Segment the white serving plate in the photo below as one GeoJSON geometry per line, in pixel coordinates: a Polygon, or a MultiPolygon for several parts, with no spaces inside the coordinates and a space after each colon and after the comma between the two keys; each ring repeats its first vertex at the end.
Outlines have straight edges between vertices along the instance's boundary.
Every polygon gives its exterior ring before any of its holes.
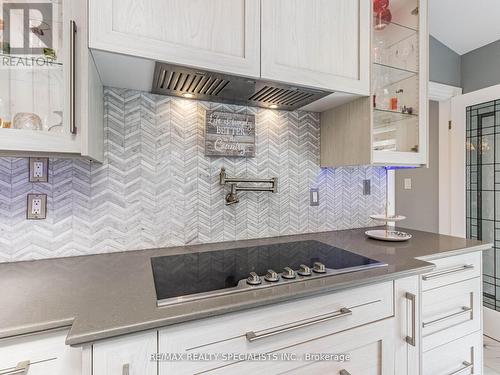
{"type": "Polygon", "coordinates": [[[384,241],[397,242],[406,241],[412,238],[411,234],[404,232],[392,230],[387,230],[381,229],[383,230],[370,230],[365,232],[366,235],[371,238],[384,241]]]}
{"type": "Polygon", "coordinates": [[[401,215],[387,216],[383,214],[379,214],[377,215],[370,215],[370,218],[375,220],[387,222],[395,222],[404,220],[406,217],[401,215]]]}

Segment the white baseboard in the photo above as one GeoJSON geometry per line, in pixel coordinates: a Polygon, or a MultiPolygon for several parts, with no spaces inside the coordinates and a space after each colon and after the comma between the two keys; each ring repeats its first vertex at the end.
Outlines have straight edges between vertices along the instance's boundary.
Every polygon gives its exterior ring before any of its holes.
{"type": "Polygon", "coordinates": [[[500,341],[500,312],[491,309],[483,306],[483,331],[484,335],[488,336],[496,340],[500,341]]]}

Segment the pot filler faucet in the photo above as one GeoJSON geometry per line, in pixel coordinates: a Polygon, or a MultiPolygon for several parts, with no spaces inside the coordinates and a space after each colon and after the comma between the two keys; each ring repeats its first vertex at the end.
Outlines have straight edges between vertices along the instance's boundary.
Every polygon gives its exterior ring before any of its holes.
{"type": "Polygon", "coordinates": [[[241,191],[268,192],[277,193],[278,183],[278,178],[276,177],[265,179],[237,178],[230,178],[226,176],[225,168],[221,168],[220,175],[220,184],[225,185],[230,184],[230,191],[225,197],[226,205],[230,205],[238,203],[239,199],[237,193],[241,191]],[[266,186],[239,186],[238,183],[263,184],[269,184],[272,185],[268,187],[266,186]]]}

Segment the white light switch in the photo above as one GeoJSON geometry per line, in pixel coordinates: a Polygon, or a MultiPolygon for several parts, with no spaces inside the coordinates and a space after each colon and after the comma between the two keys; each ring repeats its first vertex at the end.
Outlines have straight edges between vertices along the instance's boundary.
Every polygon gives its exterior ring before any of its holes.
{"type": "Polygon", "coordinates": [[[412,179],[410,178],[405,178],[404,181],[404,189],[407,190],[411,190],[412,188],[412,179]]]}
{"type": "Polygon", "coordinates": [[[317,188],[311,188],[310,191],[310,206],[319,206],[319,189],[317,188]]]}

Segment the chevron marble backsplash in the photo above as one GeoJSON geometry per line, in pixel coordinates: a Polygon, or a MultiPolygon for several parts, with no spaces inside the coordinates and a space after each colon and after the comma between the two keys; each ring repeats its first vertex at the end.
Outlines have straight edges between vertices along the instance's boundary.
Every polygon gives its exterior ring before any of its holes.
{"type": "Polygon", "coordinates": [[[192,101],[128,90],[106,88],[105,93],[105,161],[102,165],[83,160],[54,158],[50,160],[49,183],[28,183],[28,160],[21,158],[0,158],[0,262],[58,257],[263,237],[342,229],[373,225],[367,215],[382,212],[385,204],[385,172],[384,168],[368,167],[319,169],[319,114],[299,111],[287,112],[192,101]],[[235,158],[212,158],[204,156],[204,113],[208,109],[256,114],[256,157],[247,159],[235,158]],[[218,184],[219,171],[223,165],[230,176],[279,177],[279,190],[278,194],[246,192],[240,194],[240,204],[224,206],[225,189],[218,184]],[[26,195],[31,192],[46,193],[48,197],[48,219],[39,221],[26,221],[26,195]],[[320,192],[320,206],[309,207],[309,187],[318,187],[320,192]],[[371,196],[362,196],[362,179],[372,179],[371,196]]]}

